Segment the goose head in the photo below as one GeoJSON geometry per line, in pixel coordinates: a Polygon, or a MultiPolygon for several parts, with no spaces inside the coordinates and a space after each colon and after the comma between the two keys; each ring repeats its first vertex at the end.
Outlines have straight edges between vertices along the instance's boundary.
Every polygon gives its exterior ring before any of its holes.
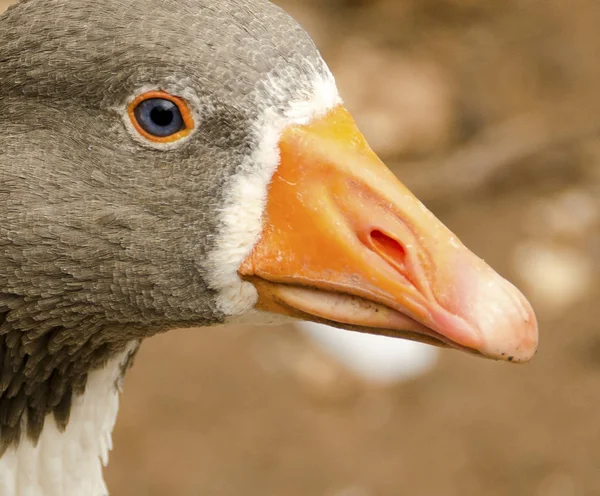
{"type": "MultiPolygon", "coordinates": [[[[405,188],[371,150],[339,96],[333,77],[308,35],[279,8],[264,0],[181,0],[173,3],[150,0],[25,0],[0,16],[0,435],[6,459],[23,449],[41,450],[44,431],[54,429],[53,442],[69,432],[87,397],[102,377],[110,396],[141,341],[153,334],[180,327],[204,327],[233,322],[269,323],[280,318],[304,319],[352,330],[407,338],[498,359],[525,362],[536,352],[537,326],[533,311],[520,292],[474,255],[405,188]]],[[[102,430],[110,432],[115,415],[108,412],[102,430]]]]}

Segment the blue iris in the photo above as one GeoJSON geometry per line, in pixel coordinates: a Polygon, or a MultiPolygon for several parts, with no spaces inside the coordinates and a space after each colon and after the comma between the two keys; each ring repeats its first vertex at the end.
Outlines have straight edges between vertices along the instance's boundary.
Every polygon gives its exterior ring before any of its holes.
{"type": "Polygon", "coordinates": [[[170,100],[157,98],[153,98],[142,101],[134,110],[135,116],[140,126],[148,133],[156,137],[168,137],[184,129],[185,125],[184,120],[177,105],[170,100]]]}

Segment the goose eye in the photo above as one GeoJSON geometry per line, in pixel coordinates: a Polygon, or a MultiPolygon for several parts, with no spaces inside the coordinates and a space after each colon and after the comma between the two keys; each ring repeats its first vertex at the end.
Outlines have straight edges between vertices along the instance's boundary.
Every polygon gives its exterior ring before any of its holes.
{"type": "Polygon", "coordinates": [[[193,128],[194,124],[190,111],[186,103],[182,99],[161,91],[153,91],[138,96],[130,105],[128,111],[130,119],[134,127],[144,138],[157,143],[169,143],[174,142],[188,135],[193,128]]]}
{"type": "Polygon", "coordinates": [[[144,130],[150,134],[157,137],[163,137],[170,136],[180,131],[184,128],[183,118],[180,111],[174,103],[169,100],[154,98],[143,101],[135,109],[135,116],[137,121],[144,130]]]}

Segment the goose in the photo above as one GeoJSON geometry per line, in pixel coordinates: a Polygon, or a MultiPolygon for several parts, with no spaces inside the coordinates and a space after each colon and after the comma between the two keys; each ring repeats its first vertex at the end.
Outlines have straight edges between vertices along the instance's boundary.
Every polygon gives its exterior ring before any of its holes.
{"type": "Polygon", "coordinates": [[[0,16],[0,431],[0,493],[4,496],[98,496],[109,494],[101,473],[108,456],[123,378],[144,338],[175,328],[203,328],[232,323],[263,325],[303,319],[349,330],[414,340],[499,360],[526,362],[535,354],[538,336],[535,314],[523,294],[471,252],[411,194],[374,154],[343,104],[331,72],[308,35],[278,7],[265,0],[22,0],[0,16]]]}

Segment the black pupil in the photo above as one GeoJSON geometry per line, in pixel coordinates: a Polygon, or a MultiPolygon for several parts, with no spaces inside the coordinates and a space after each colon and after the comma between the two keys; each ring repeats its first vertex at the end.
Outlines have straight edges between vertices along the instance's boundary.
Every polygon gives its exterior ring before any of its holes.
{"type": "MultiPolygon", "coordinates": [[[[165,108],[168,106],[157,106],[152,109],[150,113],[150,117],[153,123],[161,127],[166,127],[170,125],[173,121],[174,117],[173,112],[173,108],[165,108]]],[[[174,106],[173,104],[170,105],[174,106]]]]}

